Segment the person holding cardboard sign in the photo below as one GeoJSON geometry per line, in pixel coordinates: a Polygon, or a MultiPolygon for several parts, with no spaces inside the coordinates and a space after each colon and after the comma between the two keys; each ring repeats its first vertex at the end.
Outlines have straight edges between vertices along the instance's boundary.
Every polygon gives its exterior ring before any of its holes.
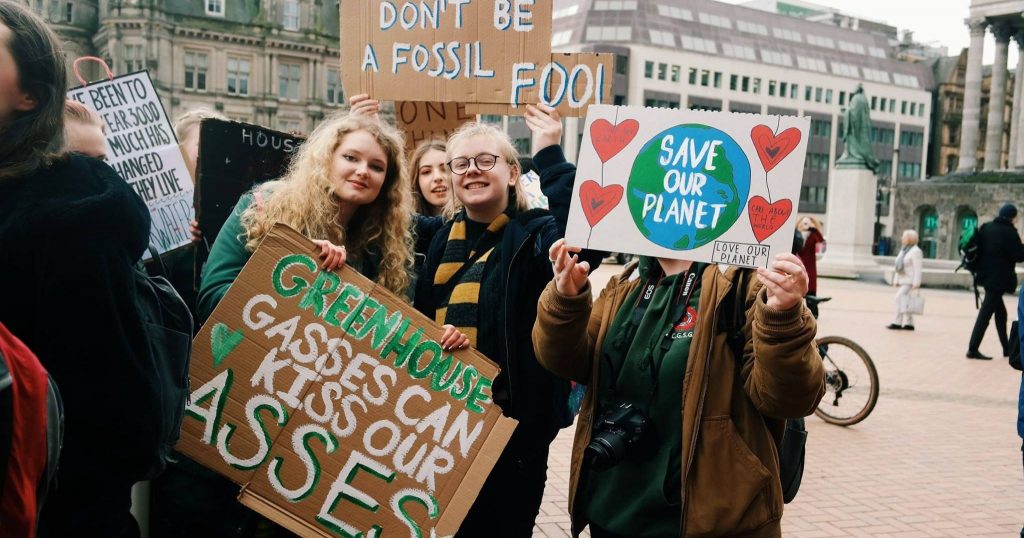
{"type": "MultiPolygon", "coordinates": [[[[417,287],[415,307],[438,322],[451,324],[470,337],[470,343],[502,367],[491,392],[505,414],[520,421],[456,536],[531,536],[545,485],[549,445],[560,428],[570,425],[573,417],[568,405],[569,385],[541,368],[528,342],[542,285],[553,276],[546,250],[565,232],[574,167],[566,162],[559,145],[562,127],[557,112],[549,106],[528,106],[527,123],[536,134],[541,151],[534,158],[541,171],[541,183],[550,200],[551,211],[540,209],[530,210],[519,180],[521,172],[517,154],[507,134],[488,124],[472,123],[460,127],[447,142],[447,155],[454,193],[445,212],[449,220],[431,243],[417,287]]],[[[596,266],[602,256],[597,253],[586,253],[596,266]]]]}
{"type": "Polygon", "coordinates": [[[574,443],[569,499],[574,537],[589,524],[593,538],[687,536],[780,536],[783,502],[777,455],[787,419],[812,414],[825,390],[822,363],[815,345],[815,321],[802,301],[809,281],[798,257],[789,253],[776,255],[771,271],[759,267],[753,280],[751,270],[672,259],[643,257],[612,278],[594,304],[586,265],[577,261],[576,251],[560,241],[549,250],[555,275],[542,294],[532,338],[540,363],[560,376],[587,385],[574,443]],[[746,324],[721,336],[722,320],[732,320],[744,307],[746,324]]]}

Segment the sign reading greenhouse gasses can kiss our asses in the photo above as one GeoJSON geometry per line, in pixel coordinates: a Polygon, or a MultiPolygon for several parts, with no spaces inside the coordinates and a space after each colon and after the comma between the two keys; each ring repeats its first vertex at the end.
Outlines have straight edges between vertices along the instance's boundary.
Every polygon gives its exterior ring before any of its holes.
{"type": "Polygon", "coordinates": [[[768,267],[774,255],[791,250],[806,149],[806,135],[811,120],[804,118],[753,114],[595,105],[588,111],[566,236],[568,244],[592,249],[751,267],[768,267]]]}

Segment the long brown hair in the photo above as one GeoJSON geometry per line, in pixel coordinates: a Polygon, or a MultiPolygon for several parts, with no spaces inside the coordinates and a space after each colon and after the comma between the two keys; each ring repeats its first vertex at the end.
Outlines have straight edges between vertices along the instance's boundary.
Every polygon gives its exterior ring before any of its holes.
{"type": "MultiPolygon", "coordinates": [[[[427,153],[432,150],[438,151],[445,155],[446,151],[446,146],[443,140],[429,140],[421,143],[416,147],[412,155],[409,175],[411,188],[415,205],[415,210],[422,215],[433,215],[432,209],[428,203],[419,185],[420,169],[420,162],[427,153]]],[[[449,196],[453,195],[449,186],[449,196]]]]}
{"type": "Polygon", "coordinates": [[[27,175],[50,163],[62,144],[64,100],[67,88],[67,79],[64,55],[59,40],[40,18],[24,7],[7,0],[0,0],[0,22],[10,29],[11,35],[8,43],[0,45],[8,47],[16,66],[20,89],[33,97],[37,103],[32,110],[17,113],[0,127],[0,179],[27,175]]]}

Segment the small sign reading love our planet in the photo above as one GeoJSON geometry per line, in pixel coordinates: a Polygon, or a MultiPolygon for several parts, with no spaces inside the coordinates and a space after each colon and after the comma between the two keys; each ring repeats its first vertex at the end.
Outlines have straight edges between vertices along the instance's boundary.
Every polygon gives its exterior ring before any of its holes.
{"type": "Polygon", "coordinates": [[[750,267],[768,267],[773,255],[791,250],[805,157],[810,119],[785,116],[597,105],[588,110],[566,236],[568,244],[591,249],[750,267]]]}

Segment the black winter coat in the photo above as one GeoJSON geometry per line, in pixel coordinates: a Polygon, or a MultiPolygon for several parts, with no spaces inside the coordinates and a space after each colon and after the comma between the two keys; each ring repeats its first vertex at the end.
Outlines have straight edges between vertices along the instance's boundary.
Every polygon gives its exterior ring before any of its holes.
{"type": "MultiPolygon", "coordinates": [[[[557,145],[538,152],[535,161],[540,170],[542,192],[549,198],[550,211],[535,210],[519,213],[505,227],[495,252],[498,262],[486,271],[499,271],[497,279],[485,277],[484,282],[496,282],[493,288],[481,289],[480,296],[477,348],[503,370],[495,381],[494,394],[507,392],[507,401],[498,400],[506,415],[521,421],[518,429],[528,431],[535,442],[548,444],[559,430],[573,422],[567,403],[569,383],[547,371],[538,362],[532,346],[532,329],[536,319],[538,298],[553,276],[548,250],[553,243],[564,236],[576,167],[568,162],[557,145]]],[[[451,226],[449,222],[435,233],[418,280],[414,303],[417,310],[433,319],[437,308],[444,298],[434,296],[433,279],[442,258],[451,226]]],[[[589,261],[593,269],[599,266],[603,253],[585,250],[579,259],[589,261]]]]}
{"type": "Polygon", "coordinates": [[[133,268],[148,244],[151,219],[147,207],[118,174],[101,161],[76,155],[23,179],[0,180],[0,320],[34,352],[56,382],[63,397],[66,428],[57,485],[83,473],[99,473],[114,480],[138,480],[151,463],[159,435],[152,417],[160,413],[159,394],[151,382],[152,361],[135,298],[133,268]]]}
{"type": "Polygon", "coordinates": [[[993,221],[985,224],[979,229],[981,250],[978,274],[978,285],[999,293],[1009,293],[1015,290],[1018,282],[1015,270],[1015,263],[1024,262],[1024,246],[1016,229],[1011,221],[997,216],[993,221]]]}

